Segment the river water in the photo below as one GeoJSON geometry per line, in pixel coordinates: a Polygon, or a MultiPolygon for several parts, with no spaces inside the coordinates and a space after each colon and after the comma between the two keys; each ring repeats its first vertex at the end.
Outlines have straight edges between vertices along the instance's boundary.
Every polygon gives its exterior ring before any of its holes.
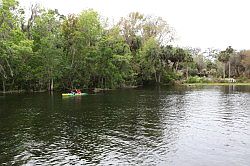
{"type": "Polygon", "coordinates": [[[20,94],[0,96],[0,165],[170,165],[183,166],[206,165],[245,166],[250,165],[250,86],[206,86],[204,87],[160,87],[110,91],[89,96],[62,98],[59,93],[50,94],[46,93],[20,94]]]}

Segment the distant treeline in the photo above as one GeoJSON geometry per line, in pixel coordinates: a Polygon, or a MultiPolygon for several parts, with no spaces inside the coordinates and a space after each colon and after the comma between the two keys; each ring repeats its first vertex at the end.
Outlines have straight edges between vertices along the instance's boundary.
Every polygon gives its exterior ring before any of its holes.
{"type": "Polygon", "coordinates": [[[30,90],[34,91],[43,90],[83,88],[115,88],[136,85],[142,85],[146,83],[169,83],[186,79],[190,75],[211,75],[215,77],[226,76],[243,77],[249,77],[250,69],[250,51],[244,51],[238,52],[230,47],[223,51],[214,50],[208,49],[206,53],[202,53],[199,49],[175,47],[169,44],[175,39],[174,30],[161,17],[151,16],[146,16],[137,12],[130,13],[127,17],[121,18],[119,22],[114,25],[110,25],[107,20],[101,18],[99,14],[93,10],[86,10],[76,15],[72,14],[67,16],[61,15],[58,10],[51,10],[44,9],[37,5],[33,5],[30,10],[26,13],[19,5],[17,0],[3,0],[0,10],[0,80],[2,84],[0,91],[19,90],[30,90]],[[26,14],[31,13],[28,18],[26,14]],[[227,70],[229,65],[230,71],[227,70]]]}

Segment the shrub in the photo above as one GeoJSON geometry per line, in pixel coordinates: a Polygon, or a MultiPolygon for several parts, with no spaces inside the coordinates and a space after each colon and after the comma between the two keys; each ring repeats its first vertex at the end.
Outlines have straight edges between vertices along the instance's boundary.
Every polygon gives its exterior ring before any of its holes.
{"type": "Polygon", "coordinates": [[[237,82],[242,83],[248,82],[249,81],[248,78],[244,77],[239,77],[237,80],[237,82]]]}
{"type": "Polygon", "coordinates": [[[192,77],[190,77],[185,81],[188,83],[201,83],[202,82],[200,77],[196,76],[192,77]]]}
{"type": "Polygon", "coordinates": [[[186,79],[186,83],[207,83],[211,82],[209,79],[201,77],[195,76],[193,77],[189,77],[187,81],[186,79]]]}
{"type": "Polygon", "coordinates": [[[166,83],[170,83],[174,81],[180,80],[181,79],[181,75],[178,73],[172,72],[168,72],[167,74],[166,72],[163,82],[166,83]]]}

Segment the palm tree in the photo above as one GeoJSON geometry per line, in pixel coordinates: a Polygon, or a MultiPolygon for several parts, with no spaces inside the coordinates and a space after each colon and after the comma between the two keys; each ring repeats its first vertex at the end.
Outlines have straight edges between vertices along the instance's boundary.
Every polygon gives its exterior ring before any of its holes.
{"type": "Polygon", "coordinates": [[[218,60],[223,63],[224,63],[223,73],[223,77],[225,80],[225,73],[226,65],[229,61],[229,70],[229,75],[228,75],[230,79],[230,64],[229,59],[230,61],[230,57],[234,51],[234,49],[230,46],[225,49],[227,50],[221,51],[220,52],[218,58],[218,60]]]}

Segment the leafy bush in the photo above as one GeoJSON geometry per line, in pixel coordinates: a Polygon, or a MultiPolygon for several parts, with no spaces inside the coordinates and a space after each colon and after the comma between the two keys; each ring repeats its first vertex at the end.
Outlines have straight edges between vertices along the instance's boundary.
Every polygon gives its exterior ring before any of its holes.
{"type": "Polygon", "coordinates": [[[181,75],[178,73],[172,72],[168,72],[167,74],[166,72],[163,82],[166,83],[170,83],[174,81],[180,80],[181,79],[181,75]]]}
{"type": "Polygon", "coordinates": [[[248,78],[244,77],[239,77],[237,80],[237,82],[242,83],[248,82],[249,81],[248,78]]]}
{"type": "Polygon", "coordinates": [[[186,83],[208,83],[212,81],[206,78],[195,76],[193,77],[189,77],[187,81],[186,79],[186,83]]]}
{"type": "Polygon", "coordinates": [[[188,83],[201,83],[202,82],[200,77],[196,76],[192,77],[190,77],[185,81],[188,83]]]}

